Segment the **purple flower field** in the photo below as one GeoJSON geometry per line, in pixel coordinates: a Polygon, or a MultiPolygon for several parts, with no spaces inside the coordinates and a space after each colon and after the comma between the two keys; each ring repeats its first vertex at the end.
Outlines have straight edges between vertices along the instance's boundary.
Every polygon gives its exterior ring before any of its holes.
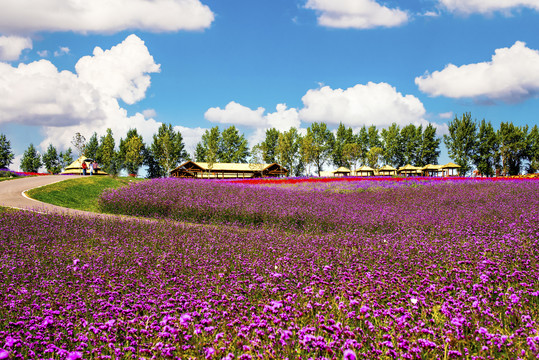
{"type": "Polygon", "coordinates": [[[448,182],[361,192],[302,191],[210,181],[160,180],[138,183],[125,190],[108,192],[101,201],[109,211],[162,219],[106,220],[77,218],[19,212],[0,212],[0,359],[152,359],[402,359],[530,359],[539,356],[539,182],[529,181],[480,182],[448,182]],[[206,223],[185,225],[174,220],[206,223]]]}

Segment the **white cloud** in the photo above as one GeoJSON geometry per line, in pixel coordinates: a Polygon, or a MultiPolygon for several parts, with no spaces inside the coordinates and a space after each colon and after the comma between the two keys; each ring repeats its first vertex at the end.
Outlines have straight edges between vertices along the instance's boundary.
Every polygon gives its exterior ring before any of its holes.
{"type": "Polygon", "coordinates": [[[65,55],[69,53],[70,51],[69,47],[60,47],[59,50],[54,52],[54,56],[57,57],[65,55]]]}
{"type": "Polygon", "coordinates": [[[49,60],[41,60],[15,67],[5,63],[0,63],[0,77],[2,81],[0,88],[0,122],[15,122],[19,124],[41,126],[45,138],[41,144],[42,150],[50,143],[61,148],[68,147],[74,134],[79,131],[88,138],[94,131],[103,136],[106,129],[110,127],[117,138],[124,136],[128,129],[135,128],[149,141],[161,124],[151,118],[139,113],[129,117],[126,110],[119,105],[118,98],[130,104],[143,99],[150,82],[149,74],[160,70],[142,41],[133,34],[121,43],[105,51],[99,48],[94,51],[94,56],[83,57],[75,66],[77,72],[59,71],[49,60]]]}
{"type": "Polygon", "coordinates": [[[131,29],[138,29],[156,32],[168,32],[182,30],[201,30],[210,26],[214,18],[212,11],[198,0],[95,0],[87,1],[73,0],[69,1],[55,0],[3,0],[0,15],[0,32],[24,34],[42,31],[71,31],[81,33],[111,33],[131,29]]]}
{"type": "Polygon", "coordinates": [[[41,51],[37,51],[37,53],[40,57],[45,58],[43,57],[48,57],[49,53],[48,50],[43,50],[41,51]]]}
{"type": "Polygon", "coordinates": [[[208,109],[204,115],[207,120],[211,122],[225,124],[231,124],[240,126],[261,127],[265,122],[263,115],[265,108],[260,107],[256,110],[251,109],[233,101],[229,102],[225,108],[215,107],[208,109]]]}
{"type": "Polygon", "coordinates": [[[403,95],[390,85],[386,83],[369,83],[365,85],[359,84],[347,89],[333,89],[328,86],[309,90],[302,99],[305,107],[299,111],[300,120],[308,122],[323,122],[335,125],[341,123],[356,128],[364,125],[369,126],[386,127],[394,122],[400,125],[405,125],[412,123],[419,125],[428,123],[424,118],[426,111],[420,100],[412,95],[403,95]]]}
{"type": "Polygon", "coordinates": [[[449,119],[453,117],[453,112],[446,112],[442,113],[439,113],[438,116],[439,118],[444,119],[449,119]]]}
{"type": "Polygon", "coordinates": [[[539,91],[539,51],[528,48],[524,42],[517,41],[511,48],[496,49],[491,61],[465,65],[458,67],[452,64],[447,65],[443,70],[417,77],[415,81],[420,90],[432,96],[443,96],[453,98],[474,98],[480,100],[499,100],[507,102],[519,102],[536,95],[539,91]]]}
{"type": "Polygon", "coordinates": [[[142,114],[147,118],[153,118],[157,117],[157,112],[153,109],[145,109],[147,110],[143,110],[142,114]]]}
{"type": "Polygon", "coordinates": [[[539,10],[539,0],[439,0],[441,5],[448,9],[449,11],[468,15],[468,14],[477,13],[487,14],[499,11],[510,13],[511,9],[524,7],[539,10]]]}
{"type": "Polygon", "coordinates": [[[30,38],[15,36],[0,36],[0,61],[13,61],[18,60],[23,50],[28,49],[32,49],[33,44],[30,38]]]}
{"type": "Polygon", "coordinates": [[[315,10],[318,14],[318,23],[323,26],[338,28],[347,28],[366,29],[378,27],[393,27],[405,24],[409,19],[407,12],[397,9],[392,9],[381,5],[373,0],[308,0],[306,4],[306,8],[315,10]]]}

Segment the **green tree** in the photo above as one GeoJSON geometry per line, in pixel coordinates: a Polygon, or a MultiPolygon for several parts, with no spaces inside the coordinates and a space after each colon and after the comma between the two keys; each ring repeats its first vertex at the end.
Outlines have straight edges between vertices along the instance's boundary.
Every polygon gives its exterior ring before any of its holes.
{"type": "Polygon", "coordinates": [[[276,128],[266,129],[265,136],[265,140],[260,144],[260,148],[262,152],[264,162],[269,164],[277,162],[277,151],[278,141],[280,133],[276,128]]]}
{"type": "Polygon", "coordinates": [[[528,170],[527,168],[528,173],[536,173],[539,169],[539,128],[535,124],[528,135],[528,143],[529,147],[527,156],[529,161],[528,170]]]}
{"type": "Polygon", "coordinates": [[[472,119],[470,113],[463,113],[461,120],[457,116],[448,124],[449,131],[449,135],[444,135],[444,142],[448,150],[450,158],[454,160],[457,165],[461,166],[459,173],[465,176],[471,169],[472,159],[474,151],[476,147],[476,124],[472,119]]]}
{"type": "Polygon", "coordinates": [[[303,163],[300,154],[300,146],[302,138],[297,129],[293,127],[286,131],[280,134],[278,139],[278,143],[276,151],[279,164],[288,170],[288,176],[299,176],[303,173],[304,169],[303,163]]]}
{"type": "Polygon", "coordinates": [[[83,154],[86,143],[86,140],[84,136],[78,132],[74,135],[74,136],[71,142],[71,143],[75,148],[77,150],[79,158],[83,154]]]}
{"type": "Polygon", "coordinates": [[[11,149],[11,144],[4,134],[0,134],[0,168],[8,168],[11,163],[12,163],[14,156],[14,155],[11,149]]]}
{"type": "Polygon", "coordinates": [[[479,126],[477,137],[477,144],[473,156],[473,161],[478,171],[482,174],[490,177],[495,174],[496,157],[499,150],[497,135],[491,123],[483,119],[479,126]]]}
{"type": "Polygon", "coordinates": [[[360,148],[360,154],[361,152],[360,160],[362,165],[365,165],[367,161],[367,154],[369,150],[369,136],[367,128],[363,126],[356,137],[356,143],[359,144],[360,148]]]}
{"type": "Polygon", "coordinates": [[[74,159],[73,161],[72,149],[70,148],[69,148],[64,152],[59,154],[59,158],[61,159],[61,163],[62,169],[64,169],[72,163],[73,163],[74,159]]]}
{"type": "Polygon", "coordinates": [[[142,165],[144,163],[145,145],[142,138],[138,133],[136,129],[130,129],[127,133],[126,138],[120,140],[118,155],[121,160],[122,164],[122,168],[125,168],[128,174],[137,174],[139,169],[142,165]]]}
{"type": "Polygon", "coordinates": [[[221,158],[221,134],[218,126],[216,126],[206,131],[202,136],[201,141],[197,145],[195,152],[196,161],[201,162],[206,162],[210,164],[210,166],[221,158]]]}
{"type": "Polygon", "coordinates": [[[42,165],[41,161],[41,157],[35,148],[33,144],[30,144],[26,151],[24,153],[21,162],[21,167],[22,171],[27,172],[32,172],[36,173],[42,165]]]}
{"type": "Polygon", "coordinates": [[[371,148],[367,154],[367,162],[369,166],[373,168],[377,168],[383,156],[384,152],[382,148],[376,146],[371,148]]]}
{"type": "Polygon", "coordinates": [[[112,131],[109,127],[106,131],[106,135],[101,137],[99,146],[96,152],[94,159],[98,162],[105,171],[110,174],[114,174],[117,170],[118,164],[118,158],[116,157],[115,142],[112,131]]]}
{"type": "Polygon", "coordinates": [[[180,162],[187,158],[187,154],[185,150],[185,146],[183,142],[183,138],[180,132],[175,132],[171,124],[162,124],[158,130],[158,133],[153,135],[153,142],[151,145],[152,156],[160,167],[159,173],[164,176],[169,176],[171,170],[178,166],[180,162]]]}
{"type": "Polygon", "coordinates": [[[386,129],[382,129],[381,134],[382,142],[384,151],[383,156],[385,163],[389,164],[395,167],[401,166],[404,164],[402,144],[401,133],[400,127],[395,123],[394,123],[386,129]]]}
{"type": "Polygon", "coordinates": [[[511,122],[506,123],[502,122],[498,131],[497,135],[499,142],[499,150],[501,158],[503,172],[507,175],[518,175],[520,172],[523,165],[523,160],[525,160],[527,156],[528,150],[527,142],[528,138],[528,126],[520,127],[516,126],[511,122]]]}
{"type": "Polygon", "coordinates": [[[348,128],[341,122],[336,132],[335,139],[332,154],[331,153],[333,163],[337,168],[343,166],[350,167],[350,163],[344,155],[344,147],[348,144],[354,143],[355,139],[352,128],[348,128]]]}
{"type": "Polygon", "coordinates": [[[374,147],[382,147],[382,143],[380,139],[379,131],[375,125],[371,125],[368,129],[368,141],[369,149],[370,149],[374,147]]]}
{"type": "Polygon", "coordinates": [[[147,173],[147,177],[151,179],[156,178],[164,177],[166,175],[155,158],[151,149],[146,148],[145,147],[143,151],[144,155],[144,160],[143,164],[147,166],[148,168],[147,173]]]}
{"type": "Polygon", "coordinates": [[[432,124],[428,124],[425,128],[422,134],[421,139],[420,149],[415,165],[420,167],[424,166],[428,164],[438,164],[438,158],[440,154],[440,148],[441,139],[436,136],[436,128],[432,124]]]}
{"type": "Polygon", "coordinates": [[[53,174],[57,174],[61,172],[62,167],[62,163],[56,148],[51,144],[48,145],[47,151],[43,154],[42,159],[43,164],[48,172],[53,174]]]}
{"type": "Polygon", "coordinates": [[[420,150],[422,137],[422,126],[416,128],[416,125],[410,124],[402,128],[401,132],[402,152],[403,150],[402,157],[403,163],[396,165],[398,166],[402,166],[405,164],[410,164],[415,165],[417,162],[418,154],[420,150]]]}
{"type": "Polygon", "coordinates": [[[314,122],[307,130],[307,134],[306,137],[310,143],[311,151],[311,161],[315,166],[319,177],[323,166],[330,157],[332,153],[335,139],[333,133],[328,129],[326,124],[314,122]]]}
{"type": "Polygon", "coordinates": [[[349,143],[344,145],[343,150],[343,156],[347,163],[351,166],[352,170],[356,170],[358,168],[357,164],[361,159],[362,155],[362,151],[361,146],[357,143],[349,143]]]}
{"type": "Polygon", "coordinates": [[[98,152],[99,148],[99,144],[98,137],[96,132],[95,131],[86,144],[83,151],[83,155],[87,157],[95,160],[97,157],[98,152]]]}
{"type": "Polygon", "coordinates": [[[239,132],[235,126],[230,126],[223,131],[221,137],[220,146],[221,150],[220,155],[218,159],[219,162],[228,163],[246,163],[248,159],[249,155],[249,149],[247,140],[244,135],[239,133],[239,132]]]}

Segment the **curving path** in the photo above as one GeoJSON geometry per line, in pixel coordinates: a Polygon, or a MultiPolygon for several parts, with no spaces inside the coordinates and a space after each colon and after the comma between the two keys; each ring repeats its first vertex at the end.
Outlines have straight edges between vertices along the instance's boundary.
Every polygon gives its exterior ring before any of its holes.
{"type": "Polygon", "coordinates": [[[107,217],[107,215],[73,209],[66,208],[38,201],[27,197],[24,192],[31,189],[55,183],[61,181],[66,181],[78,178],[81,176],[75,175],[66,176],[62,175],[49,175],[45,176],[28,177],[11,180],[0,181],[0,206],[45,213],[52,213],[65,214],[80,215],[98,217],[107,217]]]}

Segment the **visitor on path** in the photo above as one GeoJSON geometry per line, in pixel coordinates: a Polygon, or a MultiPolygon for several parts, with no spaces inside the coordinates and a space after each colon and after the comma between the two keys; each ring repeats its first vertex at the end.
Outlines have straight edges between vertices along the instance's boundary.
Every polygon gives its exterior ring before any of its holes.
{"type": "Polygon", "coordinates": [[[94,175],[92,163],[91,162],[88,164],[90,175],[90,176],[94,175]]]}
{"type": "Polygon", "coordinates": [[[83,176],[84,176],[88,175],[86,174],[87,166],[86,162],[83,161],[82,164],[83,176]]]}
{"type": "Polygon", "coordinates": [[[95,176],[96,175],[98,174],[98,165],[96,161],[93,161],[92,165],[91,165],[95,176]]]}

